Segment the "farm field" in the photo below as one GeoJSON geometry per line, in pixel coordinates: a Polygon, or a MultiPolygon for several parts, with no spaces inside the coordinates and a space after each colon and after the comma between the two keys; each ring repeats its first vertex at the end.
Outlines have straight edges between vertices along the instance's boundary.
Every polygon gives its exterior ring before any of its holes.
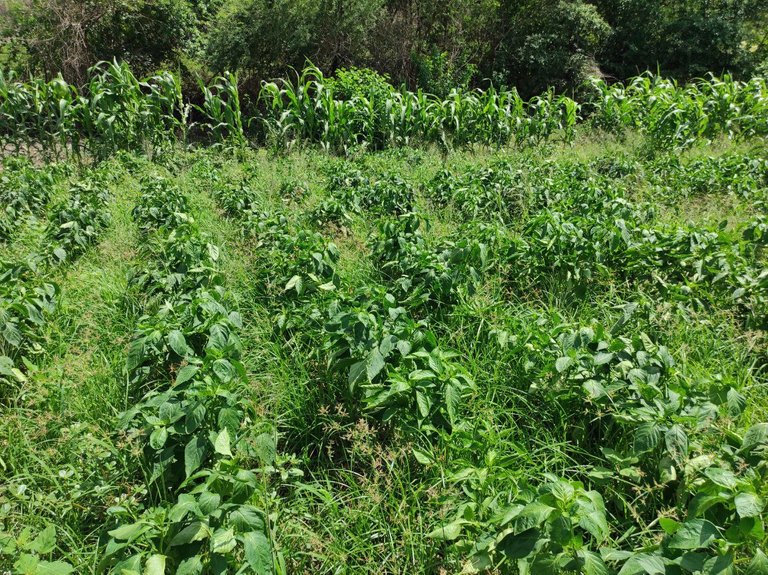
{"type": "MultiPolygon", "coordinates": [[[[481,112],[492,98],[424,112],[420,124],[361,127],[327,111],[359,112],[360,104],[327,102],[326,115],[308,120],[321,99],[286,97],[286,87],[266,86],[271,108],[265,147],[248,147],[234,81],[220,80],[201,106],[216,146],[185,146],[162,141],[177,129],[173,93],[134,124],[92,123],[89,141],[80,141],[82,112],[59,116],[60,130],[17,116],[16,149],[3,158],[0,188],[0,572],[13,574],[404,573],[766,574],[768,405],[766,378],[768,307],[768,156],[765,82],[742,86],[753,112],[714,121],[717,101],[650,86],[669,102],[656,124],[604,85],[591,125],[576,119],[588,109],[569,99],[542,98],[506,115],[481,112]],[[49,133],[44,154],[22,154],[49,133]],[[153,138],[154,153],[142,153],[142,137],[153,138]]],[[[73,110],[94,105],[72,98],[73,110]]]]}

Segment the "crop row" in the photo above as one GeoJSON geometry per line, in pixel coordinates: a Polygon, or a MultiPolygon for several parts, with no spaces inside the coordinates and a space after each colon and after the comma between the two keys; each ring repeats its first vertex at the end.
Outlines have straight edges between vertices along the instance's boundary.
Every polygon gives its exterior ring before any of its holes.
{"type": "Polygon", "coordinates": [[[763,78],[755,78],[746,83],[738,81],[727,75],[721,78],[709,77],[679,87],[674,81],[648,74],[629,80],[626,85],[618,84],[609,85],[601,81],[592,82],[596,96],[587,104],[594,112],[592,120],[595,125],[608,130],[623,130],[633,128],[648,134],[660,144],[684,147],[701,138],[711,139],[722,134],[729,136],[768,136],[768,126],[765,120],[768,110],[768,86],[763,78]]]}
{"type": "Polygon", "coordinates": [[[113,523],[99,570],[113,573],[184,574],[239,572],[272,573],[274,559],[269,534],[269,518],[257,504],[263,481],[254,461],[268,467],[274,460],[274,441],[269,433],[253,434],[257,427],[252,407],[241,392],[247,383],[245,368],[239,359],[242,345],[237,335],[242,320],[231,304],[218,269],[219,250],[199,230],[190,213],[187,197],[165,179],[144,179],[142,197],[132,214],[144,237],[148,265],[131,280],[138,291],[147,295],[146,313],[140,318],[127,357],[127,369],[134,396],[140,396],[136,404],[121,416],[121,428],[139,441],[145,485],[145,498],[133,506],[112,507],[113,523]]]}
{"type": "MultiPolygon", "coordinates": [[[[589,452],[591,462],[578,482],[548,475],[528,484],[520,481],[517,471],[494,459],[474,432],[476,421],[460,407],[476,387],[456,354],[441,348],[430,324],[435,314],[445,313],[506,257],[519,282],[532,273],[539,281],[557,262],[547,255],[578,253],[580,243],[569,235],[558,244],[547,206],[528,221],[520,239],[492,223],[468,221],[458,241],[430,239],[426,218],[410,212],[413,189],[394,178],[376,178],[355,168],[331,173],[327,196],[305,222],[259,212],[257,196],[247,186],[214,188],[223,211],[241,220],[245,233],[257,240],[257,283],[268,307],[278,313],[278,326],[295,354],[313,354],[330,372],[346,376],[334,389],[350,410],[418,438],[414,457],[427,468],[459,446],[482,455],[473,461],[448,461],[448,481],[460,488],[448,503],[457,513],[429,535],[465,558],[465,572],[486,570],[506,560],[525,572],[566,572],[638,574],[660,572],[694,573],[746,568],[759,573],[767,560],[758,548],[764,532],[765,466],[760,462],[768,440],[767,424],[755,424],[742,435],[732,430],[747,402],[735,387],[694,381],[678,370],[671,351],[641,332],[632,333],[637,305],[627,304],[614,326],[534,323],[512,338],[521,354],[527,354],[532,376],[528,398],[573,414],[569,441],[575,453],[589,452]],[[347,219],[372,211],[382,218],[367,244],[381,282],[350,286],[337,269],[338,249],[310,228],[312,220],[347,219]],[[655,542],[635,547],[626,538],[634,531],[655,542]],[[551,227],[551,237],[536,237],[551,227]]],[[[672,280],[689,283],[675,275],[711,250],[716,261],[734,252],[727,265],[736,268],[735,259],[759,271],[753,250],[759,249],[759,219],[742,246],[731,247],[730,237],[696,231],[663,235],[660,249],[635,245],[641,239],[628,239],[621,252],[638,265],[616,264],[616,269],[643,276],[668,267],[672,280]]],[[[631,225],[645,210],[608,196],[558,199],[592,219],[581,232],[619,220],[618,209],[631,225]]],[[[697,270],[708,291],[723,279],[703,267],[697,270]]],[[[578,258],[582,265],[600,264],[593,251],[578,258]]],[[[478,185],[486,185],[496,177],[492,169],[478,185]]],[[[469,186],[476,178],[460,178],[469,186]]]]}
{"type": "MultiPolygon", "coordinates": [[[[613,565],[620,574],[673,570],[686,573],[730,568],[741,554],[754,554],[763,532],[765,470],[760,465],[768,428],[764,423],[751,427],[743,437],[732,433],[724,445],[720,433],[745,408],[745,399],[732,387],[705,386],[680,376],[671,353],[643,334],[629,334],[634,305],[626,306],[624,316],[610,329],[595,324],[572,329],[559,325],[536,335],[539,342],[532,363],[539,368],[529,396],[578,416],[569,439],[575,450],[601,445],[604,466],[584,478],[601,491],[586,491],[581,483],[550,477],[535,488],[523,485],[513,494],[506,491],[514,477],[497,468],[495,479],[485,474],[481,484],[470,466],[460,469],[453,478],[469,497],[456,499],[457,515],[434,534],[471,554],[467,569],[489,569],[501,557],[517,561],[522,571],[581,571],[587,573],[610,573],[613,565]],[[630,529],[638,516],[661,524],[660,542],[655,547],[637,550],[612,546],[609,536],[630,529]],[[636,493],[657,485],[674,486],[678,493],[673,520],[663,506],[635,510],[636,493]],[[711,543],[718,539],[721,548],[713,553],[711,543]]],[[[524,219],[520,234],[471,220],[458,235],[464,244],[477,243],[478,248],[442,260],[452,265],[435,276],[433,260],[420,255],[426,241],[419,237],[419,217],[409,213],[384,222],[371,242],[379,270],[398,270],[392,280],[416,294],[424,284],[433,302],[446,303],[439,277],[450,277],[449,286],[473,285],[485,259],[510,270],[512,285],[525,292],[555,277],[554,282],[598,282],[601,265],[635,280],[653,278],[667,288],[676,281],[682,294],[693,292],[701,298],[724,291],[726,299],[742,306],[763,326],[766,272],[760,262],[763,222],[759,217],[746,226],[742,243],[727,234],[700,230],[644,229],[648,208],[610,195],[610,189],[578,185],[565,187],[573,197],[558,198],[556,206],[567,209],[567,217],[546,207],[524,219]],[[486,258],[466,259],[466,253],[486,254],[486,258]]],[[[493,170],[483,178],[461,177],[463,201],[478,200],[471,187],[501,190],[510,170],[501,168],[501,186],[495,188],[493,170]]],[[[472,442],[459,431],[450,440],[472,442]]],[[[765,559],[758,551],[752,564],[760,566],[765,559]]],[[[490,213],[509,213],[496,203],[490,213]]],[[[529,207],[548,203],[534,200],[529,207]]]]}
{"type": "Polygon", "coordinates": [[[50,170],[33,168],[21,158],[9,158],[4,163],[2,175],[0,179],[0,203],[3,207],[0,217],[0,242],[11,240],[20,223],[27,215],[34,214],[41,215],[49,201],[51,189],[55,180],[54,174],[50,170]]]}
{"type": "Polygon", "coordinates": [[[38,80],[23,83],[0,74],[0,131],[4,147],[12,146],[17,154],[26,146],[39,145],[58,156],[71,154],[78,156],[85,150],[102,159],[114,151],[123,149],[142,150],[150,146],[161,147],[176,139],[176,130],[180,128],[181,92],[177,79],[170,73],[162,73],[142,81],[135,77],[127,66],[115,64],[99,64],[92,69],[92,78],[82,93],[59,77],[50,81],[38,80]]]}
{"type": "Polygon", "coordinates": [[[246,145],[246,131],[258,125],[257,140],[281,147],[314,142],[331,151],[345,152],[354,147],[376,148],[431,143],[447,148],[476,144],[503,145],[510,143],[534,144],[559,134],[572,141],[578,123],[583,120],[602,129],[617,131],[633,129],[646,133],[660,147],[685,147],[698,140],[719,137],[767,136],[768,90],[762,77],[743,83],[729,77],[704,79],[683,87],[650,75],[640,76],[626,86],[595,81],[582,103],[550,91],[525,102],[514,89],[454,90],[444,99],[422,92],[395,88],[382,80],[350,94],[314,67],[308,67],[294,79],[263,83],[259,96],[259,106],[251,114],[242,111],[236,76],[216,77],[209,86],[202,86],[201,106],[185,105],[178,80],[167,72],[139,81],[125,64],[99,63],[82,93],[62,80],[19,82],[0,74],[0,136],[18,152],[23,146],[38,145],[57,154],[80,154],[83,149],[102,158],[117,150],[162,149],[178,139],[185,140],[194,123],[189,121],[193,111],[198,116],[200,127],[214,140],[246,145]]]}
{"type": "MultiPolygon", "coordinates": [[[[24,262],[0,262],[0,354],[0,383],[3,397],[16,385],[26,380],[25,372],[34,368],[34,357],[43,353],[42,343],[43,329],[48,317],[54,312],[58,304],[60,290],[57,284],[49,278],[51,272],[60,264],[73,261],[97,240],[110,221],[108,206],[109,196],[105,189],[105,175],[95,171],[86,180],[73,185],[67,198],[51,209],[50,218],[37,251],[24,262]]],[[[26,197],[32,206],[35,202],[47,203],[52,180],[44,177],[45,184],[33,179],[28,187],[21,187],[15,198],[26,197]]],[[[41,205],[34,205],[36,211],[41,209],[41,205]]]]}
{"type": "MultiPolygon", "coordinates": [[[[669,225],[658,222],[654,205],[631,197],[626,191],[627,187],[577,166],[564,166],[524,179],[515,165],[501,164],[456,175],[441,171],[424,191],[438,207],[451,206],[469,226],[483,222],[486,242],[495,247],[498,259],[510,267],[509,283],[522,291],[553,282],[581,290],[603,284],[612,278],[631,283],[650,285],[660,293],[682,301],[715,304],[740,310],[752,325],[765,325],[768,274],[763,263],[766,223],[762,215],[757,214],[736,230],[727,230],[725,224],[715,227],[669,225]],[[513,233],[508,227],[497,225],[499,220],[517,228],[513,233]]],[[[699,168],[711,169],[713,164],[700,163],[678,172],[674,167],[664,167],[665,186],[679,182],[693,194],[701,184],[699,168]]],[[[731,186],[732,193],[747,194],[757,207],[764,199],[765,166],[760,163],[752,178],[745,177],[731,186]]],[[[703,185],[717,189],[723,172],[712,170],[717,176],[714,181],[708,175],[703,185]]],[[[652,174],[651,183],[660,177],[652,174]]]]}
{"type": "MultiPolygon", "coordinates": [[[[321,354],[315,359],[327,365],[328,373],[340,376],[346,383],[338,387],[339,397],[353,413],[362,413],[383,424],[390,423],[406,434],[429,434],[456,426],[462,400],[474,389],[474,384],[457,359],[456,353],[441,346],[428,324],[413,314],[428,298],[388,289],[385,285],[371,283],[361,286],[346,285],[337,268],[339,253],[335,244],[326,241],[322,235],[283,215],[260,213],[255,195],[246,187],[220,186],[215,187],[215,195],[224,212],[240,220],[245,234],[257,241],[258,252],[256,277],[267,308],[278,314],[277,326],[285,339],[302,341],[301,353],[305,353],[305,345],[321,354]]],[[[425,276],[420,279],[423,287],[430,283],[432,278],[425,276]]],[[[441,273],[440,263],[436,260],[434,273],[441,273]]],[[[447,257],[438,251],[436,258],[447,257]]]]}

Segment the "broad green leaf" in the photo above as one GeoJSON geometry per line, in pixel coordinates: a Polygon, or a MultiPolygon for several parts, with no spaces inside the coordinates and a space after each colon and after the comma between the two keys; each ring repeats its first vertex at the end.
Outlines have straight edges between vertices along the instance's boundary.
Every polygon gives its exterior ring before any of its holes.
{"type": "Polygon", "coordinates": [[[675,549],[700,549],[708,546],[720,535],[716,526],[707,520],[699,519],[693,519],[682,524],[669,541],[669,547],[675,549]]]}
{"type": "Polygon", "coordinates": [[[27,378],[20,370],[16,368],[14,362],[9,357],[2,355],[4,356],[0,356],[0,375],[7,377],[12,378],[20,382],[24,382],[27,378]]]}
{"type": "Polygon", "coordinates": [[[727,554],[709,558],[704,564],[702,570],[705,575],[735,575],[733,560],[733,556],[732,552],[727,554]]]}
{"type": "Polygon", "coordinates": [[[746,570],[744,575],[768,575],[768,558],[762,550],[758,548],[754,556],[746,570]]]}
{"type": "Polygon", "coordinates": [[[710,557],[708,553],[691,551],[684,553],[680,559],[680,566],[690,572],[699,572],[703,570],[705,561],[710,557]]]}
{"type": "Polygon", "coordinates": [[[577,555],[582,563],[581,572],[582,570],[583,575],[609,575],[609,571],[602,559],[599,555],[591,551],[585,550],[578,550],[577,555]]]}
{"type": "Polygon", "coordinates": [[[194,365],[188,365],[181,368],[178,372],[175,383],[178,385],[185,383],[193,378],[199,370],[199,367],[194,365]]]}
{"type": "Polygon", "coordinates": [[[747,432],[744,437],[742,446],[740,451],[744,452],[746,451],[750,451],[756,446],[768,443],[768,423],[759,423],[752,426],[747,432]]]}
{"type": "Polygon", "coordinates": [[[544,538],[538,529],[533,528],[522,532],[519,534],[509,534],[505,536],[497,543],[497,549],[509,559],[521,559],[530,556],[533,552],[539,540],[544,538]]]}
{"type": "Polygon", "coordinates": [[[168,436],[168,432],[166,427],[159,427],[150,434],[149,443],[152,448],[157,451],[163,448],[167,440],[168,436]]]}
{"type": "Polygon", "coordinates": [[[159,554],[154,554],[146,562],[144,571],[144,575],[165,575],[166,556],[159,554]]]}
{"type": "Polygon", "coordinates": [[[412,381],[422,381],[435,378],[436,374],[430,370],[419,369],[413,371],[408,374],[408,379],[412,381]]]}
{"type": "Polygon", "coordinates": [[[218,529],[212,536],[210,542],[212,553],[227,554],[233,551],[237,545],[237,542],[234,535],[234,531],[231,529],[218,529]]]}
{"type": "Polygon", "coordinates": [[[466,521],[462,520],[458,520],[447,524],[442,525],[426,535],[427,538],[448,541],[452,541],[458,538],[461,534],[462,528],[466,521]]]}
{"type": "Polygon", "coordinates": [[[184,421],[184,431],[186,434],[190,434],[197,430],[204,420],[207,410],[203,404],[198,404],[192,409],[187,411],[184,421]]]}
{"type": "Polygon", "coordinates": [[[111,572],[122,575],[140,575],[143,556],[139,552],[130,557],[117,563],[111,572]]]}
{"type": "Polygon", "coordinates": [[[595,355],[593,359],[595,365],[602,365],[608,363],[614,359],[615,353],[610,353],[602,352],[595,355]]]}
{"type": "Polygon", "coordinates": [[[145,356],[144,338],[138,338],[131,342],[127,355],[126,363],[127,369],[130,373],[137,368],[143,363],[145,356]]]}
{"type": "Polygon", "coordinates": [[[513,521],[514,531],[516,535],[532,528],[540,526],[555,510],[554,508],[538,501],[534,501],[524,507],[522,511],[517,515],[513,521]]]}
{"type": "Polygon", "coordinates": [[[301,295],[303,288],[303,281],[300,275],[293,275],[287,283],[283,291],[289,291],[294,289],[298,295],[301,295]]]}
{"type": "Polygon", "coordinates": [[[48,554],[54,550],[56,542],[56,530],[54,525],[50,524],[41,531],[28,547],[29,550],[41,554],[48,554]]]}
{"type": "Polygon", "coordinates": [[[172,330],[168,335],[168,343],[170,348],[178,355],[182,357],[186,357],[190,350],[186,342],[184,335],[178,330],[172,330]]]}
{"type": "Polygon", "coordinates": [[[588,394],[590,398],[594,400],[599,399],[606,396],[607,392],[603,385],[599,382],[592,379],[585,382],[582,386],[588,394]]]}
{"type": "Polygon", "coordinates": [[[563,356],[556,360],[555,367],[558,373],[564,372],[573,362],[572,358],[567,356],[563,356]]]}
{"type": "Polygon", "coordinates": [[[194,473],[202,464],[205,458],[207,451],[207,446],[208,442],[203,437],[195,436],[187,443],[185,450],[185,473],[187,478],[194,473]]]}
{"type": "Polygon", "coordinates": [[[715,484],[728,489],[735,489],[738,483],[738,479],[731,471],[720,468],[716,468],[709,468],[704,471],[705,476],[709,478],[715,484]]]}
{"type": "Polygon", "coordinates": [[[273,570],[272,554],[270,542],[262,532],[258,531],[252,531],[247,533],[242,537],[244,545],[244,555],[246,560],[256,574],[263,575],[272,574],[273,570]]]}
{"type": "Polygon", "coordinates": [[[350,366],[348,376],[348,383],[351,390],[354,389],[356,384],[360,383],[364,379],[366,372],[366,361],[359,361],[350,366]]]}
{"type": "Polygon", "coordinates": [[[659,480],[661,484],[666,484],[675,481],[677,478],[677,473],[673,459],[669,455],[665,455],[660,460],[658,465],[659,473],[659,480]]]}
{"type": "Polygon", "coordinates": [[[492,568],[494,564],[492,557],[488,551],[481,551],[474,554],[463,564],[461,574],[464,575],[483,573],[492,568]]]}
{"type": "Polygon", "coordinates": [[[742,395],[734,388],[730,388],[727,393],[727,404],[730,417],[735,418],[740,416],[746,407],[746,398],[742,395]]]}
{"type": "Polygon", "coordinates": [[[180,532],[175,535],[171,541],[171,546],[178,546],[207,539],[211,535],[207,525],[199,521],[195,521],[181,530],[180,532]]]}
{"type": "Polygon", "coordinates": [[[126,540],[130,541],[148,529],[148,525],[141,523],[132,523],[134,524],[122,525],[113,530],[109,531],[108,534],[116,540],[126,540]]]}
{"type": "Polygon", "coordinates": [[[208,491],[204,491],[199,497],[197,503],[199,507],[200,511],[203,515],[209,515],[215,511],[220,506],[221,500],[221,496],[216,493],[212,493],[208,491]]]}
{"type": "Polygon", "coordinates": [[[236,528],[238,532],[255,531],[263,531],[265,527],[264,515],[261,511],[254,507],[249,505],[241,505],[230,513],[229,518],[230,523],[236,528]]]}
{"type": "Polygon", "coordinates": [[[431,403],[427,395],[418,389],[416,392],[416,401],[419,412],[421,418],[424,419],[429,416],[431,408],[431,403]]]}
{"type": "Polygon", "coordinates": [[[427,452],[417,448],[413,446],[412,450],[415,458],[420,464],[424,465],[428,465],[433,462],[431,456],[427,452]]]}
{"type": "Polygon", "coordinates": [[[74,567],[68,563],[61,561],[40,561],[35,572],[35,575],[68,575],[74,572],[74,567]]]}
{"type": "Polygon", "coordinates": [[[262,433],[257,436],[254,442],[256,454],[262,463],[270,465],[274,462],[277,454],[277,448],[273,434],[269,433],[262,433]]]}
{"type": "Polygon", "coordinates": [[[668,535],[672,535],[677,532],[680,527],[681,523],[675,520],[670,518],[663,517],[659,519],[659,524],[662,528],[668,535]]]}
{"type": "Polygon", "coordinates": [[[372,382],[376,377],[385,367],[385,362],[383,357],[378,348],[373,348],[367,356],[366,365],[366,373],[368,381],[372,382]]]}
{"type": "Polygon", "coordinates": [[[605,515],[598,511],[592,511],[582,517],[579,521],[579,525],[593,536],[598,543],[600,543],[605,540],[609,533],[609,529],[605,515]]]}
{"type": "Polygon", "coordinates": [[[460,393],[455,386],[449,383],[445,388],[445,394],[446,408],[449,422],[452,426],[456,424],[458,413],[458,411],[461,399],[460,393]]]}
{"type": "Polygon", "coordinates": [[[40,561],[36,555],[28,554],[23,554],[14,562],[14,569],[21,575],[35,575],[40,561]]]}
{"type": "Polygon", "coordinates": [[[661,431],[657,424],[650,422],[639,424],[635,432],[634,445],[634,451],[639,454],[654,450],[661,440],[661,431]]]}
{"type": "Polygon", "coordinates": [[[734,499],[736,510],[740,518],[753,517],[759,517],[761,514],[764,507],[763,501],[755,494],[747,492],[741,492],[734,499]]]}
{"type": "Polygon", "coordinates": [[[203,565],[199,556],[194,556],[181,561],[175,575],[201,575],[203,571],[203,565]]]}
{"type": "Polygon", "coordinates": [[[212,366],[213,371],[220,380],[224,383],[228,383],[237,377],[237,372],[233,365],[227,359],[217,359],[212,366]]]}
{"type": "Polygon", "coordinates": [[[659,556],[647,554],[636,554],[629,558],[617,575],[665,575],[666,571],[665,565],[663,559],[659,556]]]}
{"type": "Polygon", "coordinates": [[[225,428],[220,431],[217,436],[214,442],[214,449],[216,453],[227,456],[231,457],[232,455],[230,441],[229,431],[225,428]]]}
{"type": "Polygon", "coordinates": [[[667,451],[674,461],[682,465],[687,458],[688,452],[688,436],[684,429],[679,425],[674,425],[665,433],[665,442],[667,451]]]}
{"type": "Polygon", "coordinates": [[[182,521],[188,514],[198,512],[199,508],[193,495],[187,494],[181,494],[178,499],[177,503],[172,507],[168,515],[171,521],[178,523],[182,521]]]}

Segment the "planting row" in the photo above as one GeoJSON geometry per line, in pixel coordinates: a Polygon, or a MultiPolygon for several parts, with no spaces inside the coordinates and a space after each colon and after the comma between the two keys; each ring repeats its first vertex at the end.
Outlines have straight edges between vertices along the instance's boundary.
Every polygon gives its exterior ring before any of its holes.
{"type": "MultiPolygon", "coordinates": [[[[533,321],[525,333],[477,332],[488,341],[488,354],[512,345],[525,358],[531,381],[526,400],[569,415],[568,450],[574,457],[588,455],[576,482],[549,475],[521,482],[520,472],[492,454],[474,430],[479,423],[461,407],[477,387],[456,354],[442,348],[430,324],[468,296],[503,261],[516,270],[512,286],[540,283],[545,271],[558,267],[548,253],[569,254],[580,242],[539,238],[537,230],[553,228],[548,207],[530,219],[519,237],[499,225],[470,221],[458,235],[461,241],[431,239],[425,217],[410,212],[414,189],[395,177],[378,178],[355,169],[331,174],[327,197],[303,220],[260,213],[257,195],[247,186],[214,188],[223,211],[241,220],[245,233],[257,241],[256,283],[267,307],[274,311],[289,354],[310,355],[334,378],[333,394],[353,413],[360,413],[376,426],[391,427],[415,442],[414,457],[428,470],[440,460],[457,492],[445,503],[457,512],[429,536],[465,561],[466,573],[513,563],[522,573],[569,572],[626,574],[724,572],[742,568],[758,574],[767,562],[759,547],[764,537],[766,472],[761,455],[768,444],[768,425],[759,423],[745,430],[738,423],[747,399],[729,384],[692,380],[677,368],[672,352],[637,329],[643,312],[629,302],[611,328],[595,323],[574,326],[561,319],[533,321]],[[353,219],[358,212],[383,216],[367,244],[381,283],[350,286],[337,267],[338,249],[310,228],[312,220],[353,219]],[[550,228],[537,218],[547,216],[550,228]],[[478,454],[467,462],[466,452],[478,454]]],[[[746,228],[744,244],[696,230],[671,234],[655,231],[665,242],[661,248],[642,248],[619,236],[625,259],[613,269],[641,278],[668,270],[667,282],[700,281],[706,293],[724,282],[728,295],[745,267],[759,278],[760,220],[746,228]],[[734,275],[708,275],[707,266],[692,266],[699,277],[686,281],[689,259],[704,259],[711,244],[715,260],[734,275]]],[[[625,209],[624,221],[634,224],[641,209],[610,197],[583,198],[571,208],[593,218],[584,231],[621,219],[614,210],[625,209]]],[[[764,286],[756,286],[748,309],[759,317],[764,286]]],[[[578,261],[598,265],[602,262],[592,251],[578,261]]],[[[595,279],[566,269],[563,279],[595,279]]],[[[492,170],[482,185],[495,177],[492,170]]]]}
{"type": "MultiPolygon", "coordinates": [[[[625,285],[650,287],[661,296],[690,304],[735,309],[751,326],[765,326],[768,277],[763,258],[767,225],[758,208],[764,201],[768,170],[764,161],[737,158],[694,162],[690,167],[661,162],[645,176],[627,176],[624,181],[602,175],[603,167],[569,163],[534,168],[523,164],[502,162],[456,174],[441,170],[425,187],[424,195],[439,210],[450,208],[462,222],[461,241],[434,245],[425,253],[424,219],[413,213],[416,191],[399,177],[384,173],[364,175],[356,166],[331,166],[327,193],[310,214],[314,221],[344,225],[363,213],[383,217],[378,238],[372,244],[373,254],[384,272],[397,271],[402,292],[440,304],[454,282],[455,269],[474,278],[491,262],[509,270],[506,283],[521,293],[539,293],[544,285],[562,285],[581,293],[618,279],[625,285]],[[757,213],[733,231],[723,222],[716,226],[665,224],[659,221],[657,204],[635,198],[629,190],[647,181],[653,195],[668,195],[675,201],[686,195],[723,192],[720,184],[737,165],[742,171],[741,180],[732,181],[727,192],[749,198],[757,213]],[[431,293],[418,295],[417,285],[431,293]]],[[[624,170],[638,170],[638,165],[626,164],[624,170]]]]}
{"type": "Polygon", "coordinates": [[[121,416],[121,431],[136,439],[140,448],[140,468],[144,483],[143,496],[110,509],[109,537],[99,569],[113,573],[186,574],[242,572],[271,573],[281,562],[271,547],[269,518],[260,505],[264,488],[262,477],[275,458],[274,437],[260,427],[248,397],[242,394],[247,385],[246,372],[240,360],[241,344],[237,334],[242,320],[231,304],[218,269],[219,250],[199,230],[190,213],[187,198],[165,179],[144,179],[142,196],[133,213],[144,240],[146,264],[131,280],[139,293],[146,294],[146,312],[139,320],[128,354],[126,366],[136,404],[121,416]]]}
{"type": "Polygon", "coordinates": [[[114,62],[94,66],[90,83],[81,92],[62,80],[19,82],[0,74],[0,134],[3,143],[18,150],[36,144],[56,154],[80,154],[83,149],[102,159],[117,150],[163,149],[179,139],[186,141],[192,111],[199,117],[199,124],[211,140],[239,145],[247,145],[246,131],[259,128],[254,134],[257,141],[288,148],[308,142],[339,153],[358,147],[379,148],[434,143],[446,149],[470,145],[534,144],[558,135],[571,142],[578,122],[586,119],[592,126],[613,131],[636,130],[648,134],[656,146],[682,148],[702,139],[720,137],[762,137],[767,135],[768,89],[762,77],[741,83],[727,76],[721,79],[713,77],[683,86],[646,74],[624,86],[595,81],[583,103],[549,92],[525,102],[514,89],[454,90],[444,99],[429,94],[397,89],[380,76],[353,71],[341,71],[338,78],[326,79],[317,67],[308,67],[294,78],[262,84],[258,108],[249,114],[242,111],[236,76],[216,77],[209,86],[202,86],[201,106],[184,105],[178,80],[166,71],[140,82],[125,64],[114,62]]]}
{"type": "MultiPolygon", "coordinates": [[[[0,262],[0,355],[0,397],[6,398],[14,387],[26,380],[25,373],[34,368],[35,357],[44,352],[42,345],[45,322],[56,309],[59,298],[59,288],[52,277],[62,263],[73,261],[95,242],[110,222],[109,195],[106,189],[106,175],[102,172],[92,172],[84,181],[74,184],[71,188],[68,197],[51,209],[50,218],[36,253],[31,254],[25,262],[0,262]]],[[[28,201],[30,209],[40,210],[47,201],[51,183],[49,177],[44,176],[44,184],[33,178],[28,186],[17,188],[17,207],[28,201]]]]}

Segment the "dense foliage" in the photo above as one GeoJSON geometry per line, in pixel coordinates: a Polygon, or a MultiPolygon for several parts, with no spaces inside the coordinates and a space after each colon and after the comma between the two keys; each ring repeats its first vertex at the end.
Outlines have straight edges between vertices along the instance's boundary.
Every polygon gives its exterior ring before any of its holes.
{"type": "MultiPolygon", "coordinates": [[[[63,80],[0,79],[0,132],[5,146],[0,185],[0,571],[14,575],[165,575],[329,573],[459,573],[625,575],[762,575],[768,572],[766,521],[768,517],[768,259],[768,91],[764,78],[709,77],[686,85],[647,74],[621,85],[594,80],[579,101],[549,91],[525,100],[516,90],[452,88],[442,95],[395,88],[373,70],[347,69],[329,80],[314,66],[286,80],[262,83],[257,106],[240,97],[237,75],[226,73],[201,86],[199,101],[185,104],[179,79],[164,72],[139,81],[127,65],[113,61],[94,68],[84,92],[63,80]]],[[[581,8],[582,27],[560,20],[562,33],[602,36],[594,8],[581,8]]],[[[200,15],[216,6],[199,3],[200,15]]]]}
{"type": "Polygon", "coordinates": [[[287,75],[290,67],[303,68],[308,58],[329,75],[340,68],[369,67],[412,89],[420,88],[443,97],[455,86],[516,86],[526,99],[553,86],[559,91],[579,88],[586,78],[603,75],[621,81],[649,70],[680,80],[729,72],[741,79],[765,70],[768,46],[765,35],[768,7],[762,0],[696,0],[684,2],[669,0],[499,0],[431,2],[424,0],[102,0],[96,3],[73,0],[12,0],[0,13],[0,63],[25,73],[44,74],[50,79],[60,72],[69,83],[83,84],[89,67],[100,60],[125,59],[142,75],[150,75],[161,67],[181,70],[184,85],[194,86],[198,77],[208,79],[228,71],[239,74],[255,98],[260,81],[287,75]]]}
{"type": "Polygon", "coordinates": [[[352,69],[327,80],[319,69],[311,65],[292,78],[262,83],[257,106],[243,106],[236,76],[228,73],[201,87],[200,105],[184,104],[180,81],[167,71],[139,81],[126,64],[113,61],[95,66],[84,94],[60,78],[25,82],[0,74],[0,144],[15,151],[34,148],[57,157],[86,153],[102,159],[117,151],[164,152],[180,141],[186,143],[191,132],[201,139],[242,148],[252,141],[266,143],[279,151],[303,144],[320,144],[325,150],[346,154],[358,149],[435,144],[446,150],[481,144],[498,147],[513,143],[523,147],[559,137],[571,143],[580,124],[619,134],[629,131],[644,133],[651,149],[683,149],[699,141],[725,136],[735,139],[765,136],[768,128],[764,119],[768,105],[768,86],[761,76],[742,83],[729,76],[708,78],[684,85],[649,74],[632,79],[627,85],[593,80],[581,103],[551,90],[525,101],[516,90],[453,89],[445,96],[396,88],[373,71],[352,69]]]}

